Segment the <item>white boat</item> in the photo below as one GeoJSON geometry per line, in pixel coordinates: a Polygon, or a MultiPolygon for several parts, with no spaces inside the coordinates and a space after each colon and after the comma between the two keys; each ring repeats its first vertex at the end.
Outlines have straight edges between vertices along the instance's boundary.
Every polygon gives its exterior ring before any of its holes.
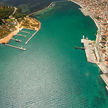
{"type": "Polygon", "coordinates": [[[107,91],[108,90],[108,86],[106,86],[107,91]]]}
{"type": "Polygon", "coordinates": [[[81,43],[84,43],[85,36],[83,34],[83,38],[81,39],[81,43]]]}
{"type": "Polygon", "coordinates": [[[83,34],[83,39],[85,39],[85,36],[83,34]]]}

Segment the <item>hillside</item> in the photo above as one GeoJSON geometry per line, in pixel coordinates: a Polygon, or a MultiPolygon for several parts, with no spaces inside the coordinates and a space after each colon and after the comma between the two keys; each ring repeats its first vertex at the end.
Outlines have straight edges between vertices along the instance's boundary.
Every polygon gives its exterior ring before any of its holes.
{"type": "Polygon", "coordinates": [[[14,8],[12,7],[7,6],[2,4],[0,4],[0,19],[4,19],[9,17],[9,15],[11,15],[14,10],[14,8]]]}
{"type": "Polygon", "coordinates": [[[28,16],[27,15],[22,13],[21,10],[21,9],[15,7],[3,5],[4,4],[0,4],[0,38],[1,40],[2,38],[1,43],[5,43],[6,42],[4,41],[5,39],[7,43],[9,39],[10,40],[12,36],[13,38],[14,34],[18,32],[20,28],[27,28],[33,30],[39,30],[40,28],[40,22],[34,18],[32,18],[28,16]]]}
{"type": "Polygon", "coordinates": [[[17,19],[20,18],[22,18],[26,16],[20,12],[21,10],[17,8],[11,6],[3,5],[5,4],[0,4],[0,39],[6,36],[11,32],[15,30],[16,30],[17,23],[17,19]]]}
{"type": "MultiPolygon", "coordinates": [[[[10,5],[16,6],[22,9],[22,12],[24,12],[24,13],[30,13],[44,8],[49,5],[50,3],[54,1],[58,1],[58,0],[0,0],[0,2],[10,5]]],[[[60,0],[59,0],[60,1],[60,0]]],[[[62,1],[62,0],[61,1],[62,1]]]]}

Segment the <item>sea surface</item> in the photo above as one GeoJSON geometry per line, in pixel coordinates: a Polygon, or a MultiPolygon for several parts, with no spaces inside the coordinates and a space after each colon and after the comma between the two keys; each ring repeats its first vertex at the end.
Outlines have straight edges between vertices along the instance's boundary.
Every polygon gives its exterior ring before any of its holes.
{"type": "MultiPolygon", "coordinates": [[[[23,45],[26,38],[20,36],[20,39],[25,40],[21,43],[17,43],[12,40],[9,44],[18,46],[19,44],[28,49],[23,51],[2,45],[0,47],[0,108],[108,108],[108,93],[105,88],[105,85],[103,81],[100,77],[101,72],[97,66],[93,64],[87,62],[84,50],[80,50],[73,48],[76,46],[84,46],[80,42],[83,34],[90,39],[95,40],[97,31],[97,27],[93,21],[89,16],[85,16],[80,12],[79,8],[76,4],[69,2],[64,2],[60,3],[55,3],[55,6],[42,12],[37,15],[33,15],[42,23],[42,27],[40,31],[36,35],[27,45],[23,45]]],[[[33,31],[26,30],[31,33],[33,33],[33,31]]]]}

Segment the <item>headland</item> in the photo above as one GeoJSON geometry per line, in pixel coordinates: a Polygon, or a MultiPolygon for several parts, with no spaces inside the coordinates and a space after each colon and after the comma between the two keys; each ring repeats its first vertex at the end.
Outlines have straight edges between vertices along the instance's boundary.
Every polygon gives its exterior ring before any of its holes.
{"type": "MultiPolygon", "coordinates": [[[[0,32],[1,30],[0,44],[7,44],[12,38],[14,36],[21,30],[24,28],[37,31],[37,32],[39,31],[41,27],[41,23],[36,19],[31,17],[28,15],[24,15],[20,13],[17,12],[18,9],[15,7],[10,7],[11,10],[11,8],[14,10],[11,11],[11,15],[10,13],[5,19],[5,15],[4,18],[1,19],[1,23],[0,28],[1,28],[0,32]]],[[[9,8],[8,6],[7,9],[9,9],[9,8]]],[[[3,8],[2,11],[4,11],[3,8]]]]}

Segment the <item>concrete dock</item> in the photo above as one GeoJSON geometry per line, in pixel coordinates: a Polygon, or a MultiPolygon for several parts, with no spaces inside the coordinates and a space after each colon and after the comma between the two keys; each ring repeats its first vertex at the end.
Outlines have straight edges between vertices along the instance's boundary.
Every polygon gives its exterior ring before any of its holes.
{"type": "Polygon", "coordinates": [[[108,90],[108,67],[106,65],[104,60],[103,59],[101,54],[100,53],[100,49],[98,48],[97,47],[98,44],[97,44],[94,42],[90,40],[84,38],[84,35],[82,40],[81,38],[81,43],[84,44],[85,51],[87,59],[87,61],[92,63],[96,63],[98,67],[99,67],[103,74],[100,75],[103,80],[104,81],[106,85],[106,89],[108,90]]]}
{"type": "Polygon", "coordinates": [[[8,44],[3,44],[9,47],[15,48],[20,50],[24,50],[25,52],[26,48],[21,47],[8,44]]]}
{"type": "Polygon", "coordinates": [[[17,42],[21,42],[22,40],[17,39],[13,38],[10,39],[13,40],[17,42]]]}
{"type": "Polygon", "coordinates": [[[104,73],[106,74],[102,74],[100,75],[102,79],[103,79],[107,86],[108,88],[108,73],[104,73]]]}
{"type": "Polygon", "coordinates": [[[26,37],[26,35],[18,34],[15,35],[18,36],[26,37]]]}
{"type": "Polygon", "coordinates": [[[29,44],[27,43],[35,36],[38,31],[37,31],[33,34],[32,35],[25,43],[25,44],[29,44]]]}
{"type": "Polygon", "coordinates": [[[96,63],[96,57],[94,49],[95,51],[95,45],[94,47],[93,41],[86,39],[81,39],[81,41],[84,45],[86,55],[87,59],[87,61],[92,63],[96,63]]]}
{"type": "Polygon", "coordinates": [[[104,81],[106,85],[106,89],[108,90],[108,67],[106,67],[105,62],[106,61],[102,61],[101,58],[102,58],[99,54],[99,52],[96,47],[96,45],[93,41],[86,39],[84,39],[84,36],[82,40],[81,38],[81,43],[85,44],[84,45],[86,55],[87,59],[87,61],[92,63],[96,63],[98,67],[99,67],[103,74],[100,75],[103,80],[104,81]]]}
{"type": "Polygon", "coordinates": [[[102,72],[103,73],[108,73],[108,66],[107,68],[104,62],[98,62],[100,63],[96,63],[102,72]]]}
{"type": "Polygon", "coordinates": [[[31,33],[23,30],[19,31],[22,32],[23,32],[29,34],[31,33]]]}

